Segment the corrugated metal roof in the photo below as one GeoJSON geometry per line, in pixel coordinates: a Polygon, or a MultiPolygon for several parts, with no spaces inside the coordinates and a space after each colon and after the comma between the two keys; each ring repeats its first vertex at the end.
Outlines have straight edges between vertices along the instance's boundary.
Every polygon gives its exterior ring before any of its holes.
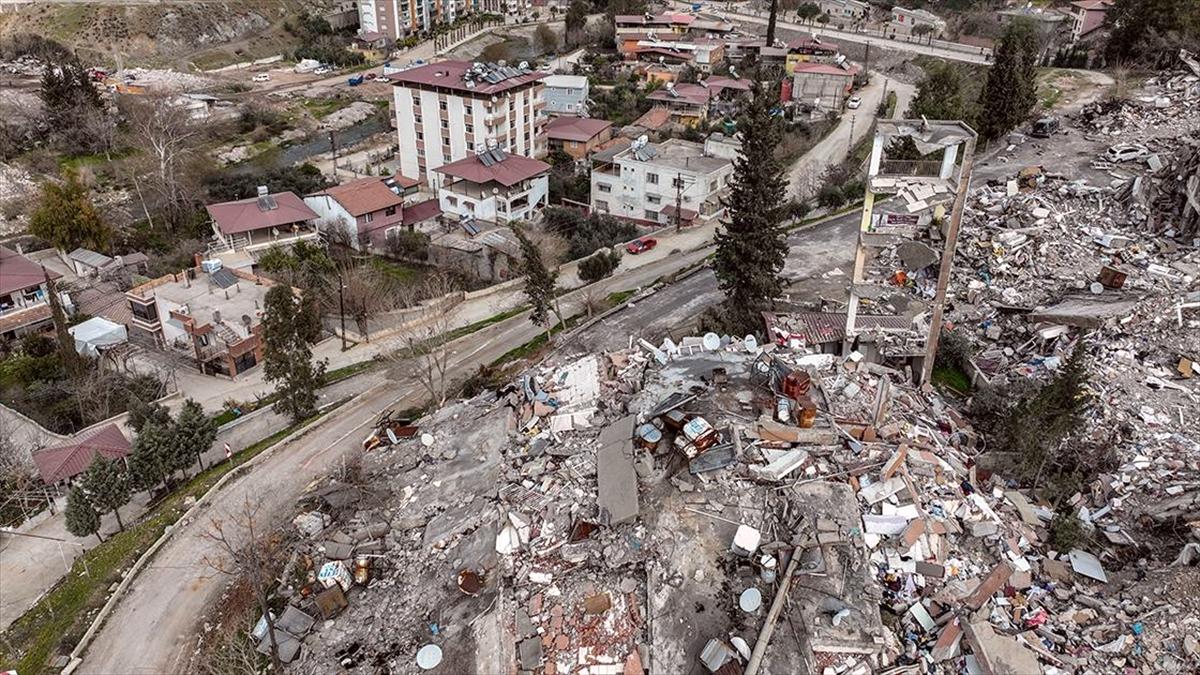
{"type": "Polygon", "coordinates": [[[82,248],[77,248],[68,255],[71,259],[93,268],[100,269],[105,267],[113,262],[113,258],[91,250],[82,248]]]}

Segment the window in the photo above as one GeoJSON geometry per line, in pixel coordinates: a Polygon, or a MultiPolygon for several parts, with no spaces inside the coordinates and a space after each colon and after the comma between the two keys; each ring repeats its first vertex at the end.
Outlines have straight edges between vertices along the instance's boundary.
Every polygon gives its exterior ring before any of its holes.
{"type": "Polygon", "coordinates": [[[468,151],[474,151],[474,143],[470,142],[467,142],[466,146],[468,151]]]}
{"type": "Polygon", "coordinates": [[[373,213],[367,212],[369,213],[364,214],[363,218],[365,223],[369,223],[373,221],[373,213]]]}
{"type": "Polygon", "coordinates": [[[661,197],[657,195],[647,194],[646,199],[647,203],[654,204],[661,204],[661,197]]]}
{"type": "Polygon", "coordinates": [[[447,196],[447,204],[450,206],[457,206],[458,202],[457,198],[453,196],[447,196]]]}
{"type": "Polygon", "coordinates": [[[611,193],[612,190],[611,185],[603,183],[597,183],[597,187],[600,192],[605,193],[611,193]]]}
{"type": "Polygon", "coordinates": [[[443,100],[439,102],[439,105],[440,109],[444,111],[447,110],[447,102],[443,100]]]}
{"type": "Polygon", "coordinates": [[[384,214],[386,216],[394,216],[396,213],[396,207],[392,206],[394,207],[389,207],[385,209],[384,214]]]}
{"type": "Polygon", "coordinates": [[[448,120],[441,120],[441,127],[444,129],[448,129],[448,120]]]}
{"type": "Polygon", "coordinates": [[[210,342],[208,334],[200,334],[195,337],[199,346],[204,347],[209,346],[210,342]]]}
{"type": "Polygon", "coordinates": [[[679,188],[684,187],[684,183],[681,177],[677,177],[672,180],[672,188],[679,188]]]}
{"type": "Polygon", "coordinates": [[[659,178],[658,174],[654,173],[648,173],[646,177],[649,184],[659,184],[659,178]]]}
{"type": "Polygon", "coordinates": [[[471,124],[467,124],[466,123],[465,128],[466,133],[470,134],[473,133],[473,125],[471,124]]]}
{"type": "Polygon", "coordinates": [[[603,200],[595,200],[594,203],[595,209],[604,212],[608,212],[609,210],[608,202],[603,200]]]}
{"type": "Polygon", "coordinates": [[[648,220],[658,220],[658,212],[648,209],[644,210],[644,217],[648,220]]]}
{"type": "Polygon", "coordinates": [[[473,213],[475,210],[475,203],[464,200],[462,204],[465,210],[473,213]]]}
{"type": "Polygon", "coordinates": [[[129,305],[132,315],[147,322],[153,323],[158,321],[157,309],[155,304],[144,305],[136,302],[130,302],[129,305]]]}
{"type": "Polygon", "coordinates": [[[718,180],[714,180],[709,182],[709,192],[713,192],[717,190],[718,184],[718,180]]]}
{"type": "Polygon", "coordinates": [[[419,131],[416,133],[416,137],[418,141],[423,141],[424,139],[423,132],[419,131]]]}

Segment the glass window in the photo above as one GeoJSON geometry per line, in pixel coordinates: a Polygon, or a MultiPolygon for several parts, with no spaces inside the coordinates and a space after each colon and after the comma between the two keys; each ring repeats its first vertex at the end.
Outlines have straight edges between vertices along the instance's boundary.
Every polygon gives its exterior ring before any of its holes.
{"type": "Polygon", "coordinates": [[[607,184],[603,183],[598,183],[597,186],[599,191],[603,193],[611,193],[611,186],[607,184]]]}
{"type": "Polygon", "coordinates": [[[647,202],[651,204],[660,204],[661,200],[660,196],[656,195],[648,194],[646,197],[647,202]]]}
{"type": "Polygon", "coordinates": [[[647,182],[651,184],[658,184],[659,180],[658,174],[654,173],[647,173],[647,182]]]}
{"type": "Polygon", "coordinates": [[[396,207],[392,206],[394,207],[390,207],[386,208],[384,212],[385,216],[394,216],[396,213],[396,207]]]}

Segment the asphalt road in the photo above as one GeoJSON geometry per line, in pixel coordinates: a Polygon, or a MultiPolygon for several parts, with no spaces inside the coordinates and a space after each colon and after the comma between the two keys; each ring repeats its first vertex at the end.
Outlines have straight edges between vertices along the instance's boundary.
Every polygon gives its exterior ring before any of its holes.
{"type": "MultiPolygon", "coordinates": [[[[269,513],[281,519],[292,512],[294,503],[313,479],[329,474],[344,459],[359,453],[360,443],[379,411],[391,407],[401,409],[421,404],[427,397],[413,379],[401,375],[314,425],[310,432],[281,448],[242,477],[225,486],[212,508],[193,520],[179,523],[175,534],[140,575],[86,652],[79,673],[110,675],[116,673],[134,675],[185,671],[202,612],[217,602],[227,579],[214,571],[208,561],[218,562],[223,559],[220,549],[203,536],[214,518],[226,517],[247,499],[258,506],[265,519],[269,513]]],[[[541,333],[523,314],[452,342],[451,370],[456,377],[466,376],[541,333]]],[[[660,264],[641,267],[602,283],[599,291],[605,293],[650,285],[659,277],[695,264],[708,254],[704,249],[668,257],[660,264]]],[[[565,316],[581,311],[583,292],[577,291],[562,296],[561,307],[565,316]]],[[[282,520],[270,524],[287,526],[282,520]]]]}

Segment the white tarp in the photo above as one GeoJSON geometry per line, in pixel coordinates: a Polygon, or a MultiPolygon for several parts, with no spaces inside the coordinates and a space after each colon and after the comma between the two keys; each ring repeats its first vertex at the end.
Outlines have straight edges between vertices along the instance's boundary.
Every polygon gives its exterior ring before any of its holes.
{"type": "Polygon", "coordinates": [[[67,329],[75,339],[77,351],[81,354],[93,357],[97,356],[100,350],[124,343],[128,341],[127,331],[124,326],[100,317],[95,317],[67,329]]]}

